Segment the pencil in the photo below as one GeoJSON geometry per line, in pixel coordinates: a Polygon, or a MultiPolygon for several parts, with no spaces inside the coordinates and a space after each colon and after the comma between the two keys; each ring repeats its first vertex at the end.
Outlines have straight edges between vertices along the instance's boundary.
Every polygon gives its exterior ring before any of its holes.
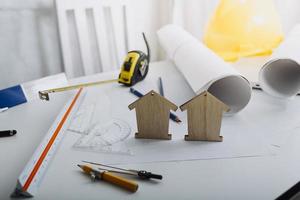
{"type": "Polygon", "coordinates": [[[100,179],[108,182],[123,188],[128,190],[132,192],[136,192],[138,188],[138,184],[135,182],[116,175],[107,171],[101,171],[94,169],[91,167],[87,165],[76,165],[79,167],[87,174],[92,175],[90,176],[94,179],[100,179]]]}
{"type": "MultiPolygon", "coordinates": [[[[135,89],[131,87],[130,90],[131,93],[138,97],[140,97],[144,96],[144,95],[135,89]]],[[[178,123],[182,122],[181,121],[176,115],[171,112],[170,113],[170,119],[178,123]]]]}
{"type": "MultiPolygon", "coordinates": [[[[159,92],[161,96],[164,96],[164,92],[162,79],[160,76],[158,80],[159,88],[159,92]]],[[[171,112],[170,113],[170,117],[173,121],[177,122],[181,122],[181,121],[176,115],[171,112]]]]}

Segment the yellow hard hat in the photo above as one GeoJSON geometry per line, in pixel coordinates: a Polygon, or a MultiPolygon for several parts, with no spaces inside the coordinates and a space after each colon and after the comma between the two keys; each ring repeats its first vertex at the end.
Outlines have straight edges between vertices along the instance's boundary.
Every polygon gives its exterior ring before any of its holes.
{"type": "Polygon", "coordinates": [[[204,43],[211,49],[225,60],[228,61],[234,61],[242,57],[272,54],[272,49],[276,48],[283,39],[283,33],[279,17],[274,4],[273,0],[220,0],[219,4],[214,14],[210,20],[204,36],[204,43]]]}

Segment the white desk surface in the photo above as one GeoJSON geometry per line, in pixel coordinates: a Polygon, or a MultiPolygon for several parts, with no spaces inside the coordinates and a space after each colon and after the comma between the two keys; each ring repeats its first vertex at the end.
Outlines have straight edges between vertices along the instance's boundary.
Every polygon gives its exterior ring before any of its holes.
{"type": "MultiPolygon", "coordinates": [[[[161,173],[165,178],[160,182],[144,181],[139,181],[140,186],[138,192],[132,194],[102,182],[98,183],[91,183],[88,178],[78,180],[78,176],[79,170],[74,172],[74,178],[70,177],[64,177],[62,174],[58,177],[54,177],[57,175],[50,165],[42,183],[38,193],[33,199],[152,199],[262,199],[273,199],[289,188],[300,180],[300,158],[299,154],[300,150],[300,135],[294,134],[293,137],[287,139],[287,143],[276,156],[255,157],[228,159],[221,159],[190,161],[137,164],[126,165],[127,167],[150,170],[161,173]],[[49,180],[58,180],[53,182],[49,180]]],[[[52,98],[50,102],[46,102],[38,100],[15,107],[5,112],[0,114],[0,130],[11,129],[16,129],[18,132],[16,136],[5,138],[0,138],[0,199],[8,199],[15,187],[17,178],[59,112],[66,99],[65,95],[57,95],[56,98],[52,98]]],[[[116,73],[112,73],[80,78],[70,82],[77,83],[83,81],[90,81],[109,78],[116,73]]],[[[150,78],[152,73],[164,73],[164,67],[172,64],[168,62],[160,62],[151,64],[151,69],[150,78]]]]}

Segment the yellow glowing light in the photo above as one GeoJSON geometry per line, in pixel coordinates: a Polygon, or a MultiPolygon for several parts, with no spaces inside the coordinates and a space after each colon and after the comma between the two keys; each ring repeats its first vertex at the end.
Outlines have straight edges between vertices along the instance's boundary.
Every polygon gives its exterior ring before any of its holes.
{"type": "Polygon", "coordinates": [[[204,43],[211,49],[227,61],[234,61],[241,57],[255,56],[260,55],[266,55],[271,54],[273,49],[277,47],[283,38],[283,33],[279,17],[274,4],[273,0],[220,0],[219,4],[213,16],[210,20],[204,36],[204,43]]]}

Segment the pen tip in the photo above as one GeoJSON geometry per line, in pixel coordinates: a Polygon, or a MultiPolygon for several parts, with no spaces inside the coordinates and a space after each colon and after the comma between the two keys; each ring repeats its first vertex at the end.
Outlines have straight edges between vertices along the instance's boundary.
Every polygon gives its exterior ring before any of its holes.
{"type": "Polygon", "coordinates": [[[177,123],[181,123],[182,121],[181,120],[177,118],[176,121],[177,123]]]}
{"type": "Polygon", "coordinates": [[[76,165],[80,168],[82,168],[82,165],[78,165],[80,164],[76,165]]]}

